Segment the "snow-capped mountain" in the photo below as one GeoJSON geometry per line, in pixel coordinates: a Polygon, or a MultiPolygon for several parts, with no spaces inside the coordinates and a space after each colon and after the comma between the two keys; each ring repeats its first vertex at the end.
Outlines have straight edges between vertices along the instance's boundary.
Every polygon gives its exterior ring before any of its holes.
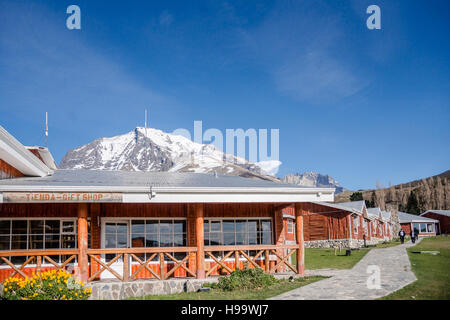
{"type": "Polygon", "coordinates": [[[122,170],[135,171],[159,171],[182,172],[213,173],[223,174],[268,180],[277,182],[304,186],[327,187],[336,187],[336,193],[342,192],[343,188],[332,177],[314,172],[291,174],[285,175],[282,179],[274,176],[282,162],[273,160],[252,163],[245,159],[222,152],[213,145],[202,144],[196,143],[180,135],[169,134],[157,129],[138,127],[132,131],[125,134],[112,137],[99,138],[87,144],[71,150],[66,154],[59,165],[60,169],[122,170]]]}
{"type": "Polygon", "coordinates": [[[306,172],[302,174],[299,173],[295,174],[289,174],[284,176],[282,180],[285,183],[299,185],[303,186],[324,187],[331,187],[336,188],[336,194],[342,192],[344,189],[337,181],[328,175],[324,175],[316,172],[306,172]]]}
{"type": "Polygon", "coordinates": [[[226,174],[276,181],[280,180],[266,171],[273,171],[282,163],[278,161],[268,161],[257,163],[252,163],[245,159],[222,152],[213,145],[208,145],[196,143],[182,136],[166,133],[158,129],[138,127],[129,133],[108,138],[99,138],[90,143],[71,150],[65,155],[58,168],[65,169],[127,170],[132,171],[162,171],[207,173],[215,171],[219,174],[226,174]]]}

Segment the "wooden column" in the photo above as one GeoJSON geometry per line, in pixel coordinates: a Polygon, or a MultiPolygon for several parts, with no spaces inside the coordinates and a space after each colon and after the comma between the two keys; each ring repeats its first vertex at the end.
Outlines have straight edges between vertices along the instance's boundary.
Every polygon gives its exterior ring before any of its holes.
{"type": "Polygon", "coordinates": [[[203,204],[195,204],[194,208],[195,212],[195,228],[196,236],[197,258],[196,262],[197,272],[197,279],[204,279],[205,277],[204,254],[205,256],[204,249],[204,208],[203,204]]]}
{"type": "Polygon", "coordinates": [[[303,204],[301,203],[296,203],[295,205],[296,227],[296,239],[297,243],[299,246],[296,253],[297,263],[297,273],[300,275],[304,275],[304,248],[303,225],[303,204]]]}
{"type": "MultiPolygon", "coordinates": [[[[273,215],[275,238],[275,243],[277,246],[281,246],[285,244],[285,235],[286,233],[282,210],[278,208],[274,208],[273,215]]],[[[279,249],[276,249],[277,253],[281,256],[283,256],[287,253],[285,249],[279,249]]],[[[284,272],[285,270],[285,265],[283,264],[278,267],[278,272],[284,272]]],[[[276,264],[280,262],[282,260],[277,257],[275,262],[276,264]]]]}
{"type": "Polygon", "coordinates": [[[87,251],[88,249],[88,225],[87,221],[88,213],[88,206],[85,202],[78,205],[78,245],[79,253],[78,258],[79,276],[81,281],[87,282],[89,275],[89,268],[87,251]]]}

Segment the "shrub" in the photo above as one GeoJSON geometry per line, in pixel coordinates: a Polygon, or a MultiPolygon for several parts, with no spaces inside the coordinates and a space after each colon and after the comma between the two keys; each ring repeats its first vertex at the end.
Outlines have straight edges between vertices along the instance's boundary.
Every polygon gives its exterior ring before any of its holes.
{"type": "Polygon", "coordinates": [[[275,276],[265,273],[261,268],[245,268],[247,269],[233,271],[230,276],[224,277],[219,278],[219,281],[215,287],[216,287],[225,291],[257,289],[266,287],[276,282],[275,276]]]}
{"type": "Polygon", "coordinates": [[[2,299],[13,300],[87,300],[91,293],[91,289],[85,289],[83,283],[77,281],[67,272],[60,270],[52,270],[50,271],[42,272],[40,276],[35,274],[31,277],[23,278],[19,278],[15,277],[6,279],[0,286],[0,295],[2,299]]]}

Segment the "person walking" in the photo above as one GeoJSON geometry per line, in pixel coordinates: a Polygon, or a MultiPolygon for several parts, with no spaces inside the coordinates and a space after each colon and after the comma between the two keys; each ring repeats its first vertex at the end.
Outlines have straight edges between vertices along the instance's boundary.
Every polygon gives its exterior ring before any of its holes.
{"type": "Polygon", "coordinates": [[[399,235],[401,242],[402,245],[404,242],[405,237],[406,233],[402,230],[400,230],[399,235]]]}
{"type": "Polygon", "coordinates": [[[415,243],[417,235],[416,234],[415,230],[413,229],[411,232],[411,240],[413,244],[415,243]]]}

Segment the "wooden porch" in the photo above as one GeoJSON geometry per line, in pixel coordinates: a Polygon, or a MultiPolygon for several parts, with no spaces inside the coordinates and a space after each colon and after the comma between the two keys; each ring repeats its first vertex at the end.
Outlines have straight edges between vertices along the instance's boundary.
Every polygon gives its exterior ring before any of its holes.
{"type": "MultiPolygon", "coordinates": [[[[88,261],[88,274],[82,274],[82,266],[77,262],[83,259],[81,249],[60,250],[32,250],[0,251],[0,260],[10,267],[8,274],[2,273],[1,281],[14,276],[27,277],[52,269],[64,270],[74,274],[87,282],[99,280],[102,273],[108,271],[118,280],[125,282],[144,278],[138,276],[144,271],[151,275],[147,278],[165,280],[171,277],[186,277],[203,278],[198,276],[197,259],[202,260],[202,257],[198,257],[199,251],[196,247],[174,247],[170,248],[137,248],[115,249],[88,249],[84,258],[88,261]],[[123,259],[123,268],[121,274],[110,266],[119,259],[123,259]],[[25,257],[25,262],[20,265],[16,265],[10,262],[9,257],[25,257]],[[109,254],[115,256],[106,262],[99,257],[109,254]],[[54,256],[64,256],[60,263],[54,260],[54,256]],[[184,254],[184,258],[175,258],[174,253],[184,254]],[[144,254],[150,255],[147,259],[141,259],[144,254]]],[[[259,268],[268,273],[281,273],[287,270],[301,274],[302,270],[289,262],[289,258],[299,249],[299,245],[267,245],[265,246],[205,246],[204,251],[203,264],[207,266],[205,273],[206,277],[214,275],[226,275],[237,269],[250,268],[259,268]],[[205,261],[205,256],[213,260],[209,262],[205,261]],[[280,250],[286,253],[280,254],[280,250]],[[218,257],[217,252],[222,253],[218,257]]]]}
{"type": "Polygon", "coordinates": [[[0,281],[13,276],[25,277],[52,269],[68,270],[84,282],[100,280],[102,275],[107,274],[111,277],[124,282],[148,278],[161,280],[190,277],[200,279],[212,276],[231,274],[235,269],[252,268],[260,268],[268,273],[282,273],[289,271],[304,275],[303,214],[302,203],[295,203],[296,227],[296,245],[284,245],[282,208],[293,204],[266,204],[262,203],[248,204],[204,204],[200,203],[175,205],[119,204],[77,203],[58,208],[58,204],[34,205],[25,205],[3,204],[1,217],[18,215],[23,219],[31,215],[27,212],[48,217],[50,209],[56,218],[63,207],[67,216],[76,218],[77,231],[76,238],[77,247],[73,249],[19,250],[0,250],[0,281]],[[102,248],[100,244],[100,218],[111,216],[116,219],[123,217],[136,217],[140,219],[147,216],[164,217],[178,217],[186,219],[186,246],[152,247],[102,248]],[[273,244],[247,245],[225,245],[211,246],[205,245],[204,232],[205,215],[207,218],[240,217],[268,217],[272,219],[273,244]],[[11,257],[21,257],[21,263],[13,263],[11,257]],[[88,218],[90,223],[90,241],[88,241],[88,218]],[[112,266],[120,260],[120,270],[112,266]],[[296,259],[295,264],[290,260],[296,251],[296,259]]]}

